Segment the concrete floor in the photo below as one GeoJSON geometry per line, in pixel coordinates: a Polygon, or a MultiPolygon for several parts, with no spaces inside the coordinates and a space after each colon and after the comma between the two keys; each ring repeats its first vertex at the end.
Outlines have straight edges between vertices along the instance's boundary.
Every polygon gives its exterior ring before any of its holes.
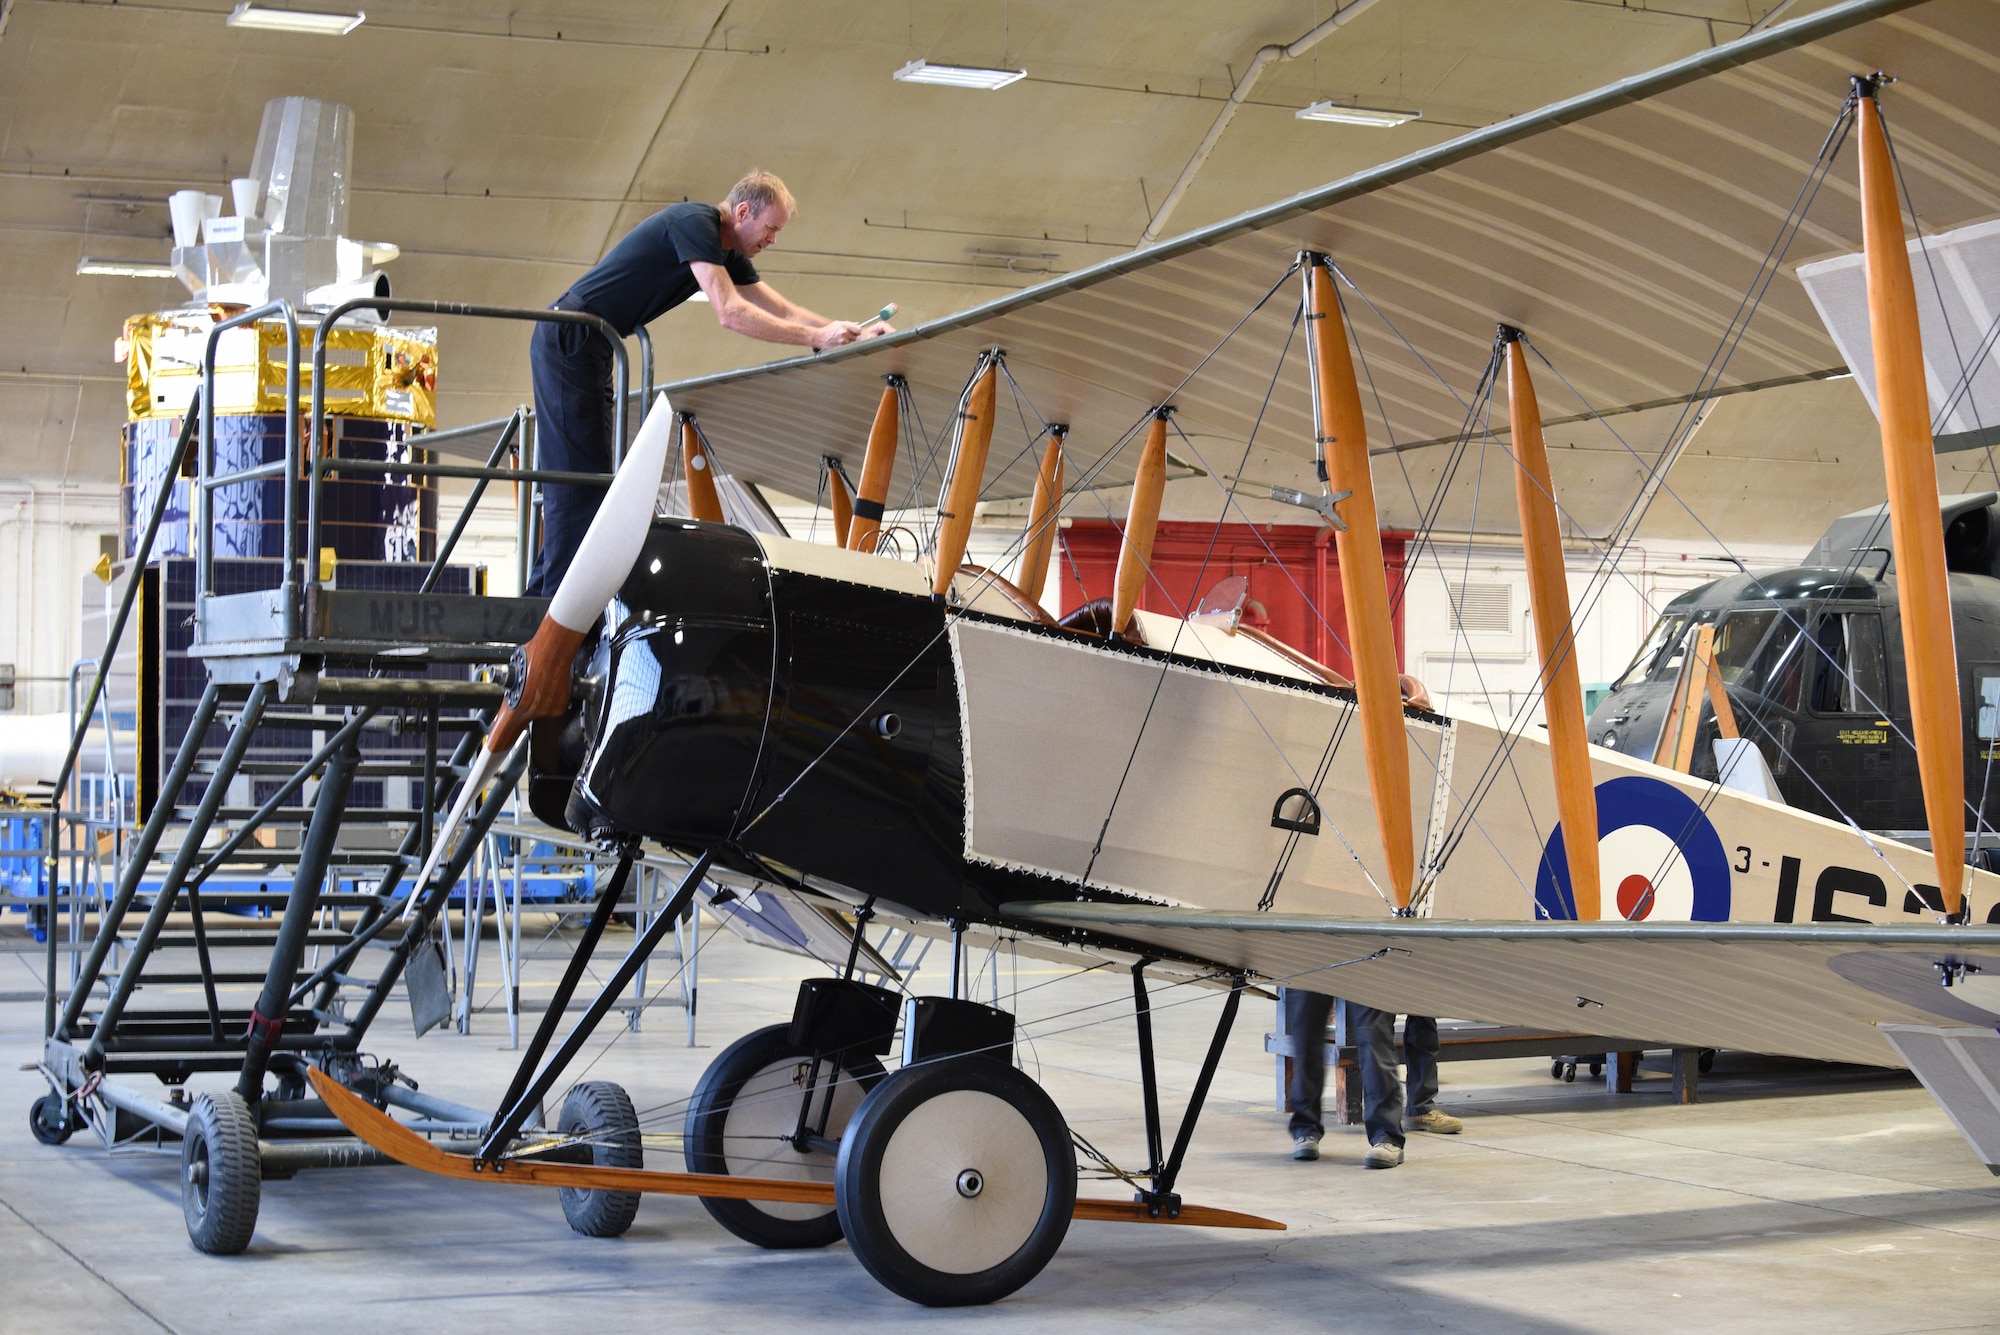
{"type": "MultiPolygon", "coordinates": [[[[1468,1121],[1461,1137],[1415,1137],[1404,1167],[1363,1172],[1359,1132],[1335,1129],[1318,1164],[1293,1164],[1261,1035],[1272,1026],[1269,1003],[1247,1001],[1182,1184],[1188,1200],[1264,1213],[1290,1225],[1284,1234],[1080,1223],[1048,1270],[1015,1296],[986,1310],[926,1311],[880,1290],[841,1245],[816,1253],[763,1253],[724,1233],[694,1201],[649,1196],[628,1236],[609,1242],[572,1235],[551,1192],[446,1182],[397,1167],[314,1174],[266,1184],[255,1242],[241,1258],[206,1258],[186,1243],[173,1158],[107,1154],[83,1133],[59,1150],[32,1142],[24,1113],[43,1086],[31,1070],[41,1035],[40,957],[12,918],[0,941],[0,1331],[523,1331],[886,1330],[954,1322],[1002,1330],[1306,1330],[1887,1332],[2000,1329],[2000,1187],[1913,1080],[1885,1073],[1723,1057],[1696,1107],[1668,1106],[1663,1066],[1648,1066],[1634,1095],[1552,1082],[1540,1059],[1447,1065],[1443,1105],[1468,1121]]],[[[1026,1060],[1079,1131],[1124,1163],[1138,1160],[1142,1143],[1127,986],[1120,976],[1073,976],[1024,960],[1018,978],[1026,1060]]],[[[788,1017],[800,962],[721,935],[704,947],[698,1048],[684,1047],[680,1014],[662,1011],[596,1053],[590,1076],[625,1082],[642,1109],[686,1096],[713,1052],[747,1029],[788,1017]]],[[[442,1096],[488,1107],[512,1070],[503,1015],[488,1009],[468,1036],[437,1032],[413,1042],[405,1013],[390,1008],[369,1044],[442,1096]]],[[[1186,1095],[1220,999],[1183,989],[1156,998],[1169,1118],[1186,1095]]],[[[672,1118],[649,1148],[649,1167],[679,1167],[672,1118]]],[[[547,987],[559,959],[552,949],[530,968],[529,983],[547,987]]]]}

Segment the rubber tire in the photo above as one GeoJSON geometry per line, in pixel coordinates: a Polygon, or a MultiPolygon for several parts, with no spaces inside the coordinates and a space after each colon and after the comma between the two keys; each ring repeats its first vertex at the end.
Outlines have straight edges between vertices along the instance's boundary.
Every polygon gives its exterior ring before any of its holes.
{"type": "Polygon", "coordinates": [[[183,1138],[181,1161],[181,1192],[184,1216],[190,1241],[197,1250],[210,1255],[236,1255],[246,1250],[254,1232],[261,1199],[261,1176],[256,1118],[245,1102],[233,1089],[201,1095],[192,1108],[183,1138]]]}
{"type": "Polygon", "coordinates": [[[40,1097],[31,1104],[29,1116],[32,1133],[36,1141],[44,1145],[57,1146],[65,1143],[75,1131],[77,1125],[70,1115],[68,1101],[51,1092],[40,1097]],[[53,1124],[45,1119],[52,1111],[54,1118],[53,1124]]]}
{"type": "Polygon", "coordinates": [[[881,1284],[904,1298],[929,1306],[956,1306],[992,1303],[1013,1293],[1038,1275],[1059,1249],[1073,1215],[1076,1195],[1076,1162],[1067,1124],[1051,1099],[1033,1080],[1011,1066],[985,1056],[962,1056],[905,1067],[886,1079],[869,1094],[850,1124],[839,1158],[835,1192],[839,1217],[855,1256],[881,1284]],[[941,1270],[913,1256],[899,1240],[887,1217],[882,1190],[883,1163],[901,1126],[938,1098],[967,1091],[1000,1099],[1025,1121],[1041,1151],[1040,1163],[975,1163],[989,1184],[1008,1171],[1035,1174],[1045,1183],[1046,1192],[1039,1218],[1012,1253],[984,1269],[964,1274],[941,1270]]]}
{"type": "Polygon", "coordinates": [[[1705,1048],[1699,1051],[1697,1061],[1698,1074],[1707,1075],[1713,1070],[1718,1050],[1705,1048]]]}
{"type": "MultiPolygon", "coordinates": [[[[726,1149],[729,1113],[746,1083],[771,1066],[788,1061],[810,1061],[813,1054],[790,1043],[788,1023],[752,1031],[723,1050],[707,1068],[692,1097],[684,1127],[685,1162],[689,1172],[727,1174],[731,1171],[726,1149]]],[[[700,1201],[711,1216],[734,1236],[766,1249],[800,1249],[824,1247],[838,1241],[843,1235],[837,1208],[807,1219],[777,1217],[761,1202],[703,1197],[700,1201]]],[[[885,1078],[885,1071],[872,1054],[844,1060],[839,1078],[857,1082],[863,1091],[871,1090],[885,1078]]],[[[833,1117],[825,1130],[830,1138],[841,1139],[851,1118],[833,1117]]]]}
{"type": "MultiPolygon", "coordinates": [[[[557,1128],[561,1134],[592,1136],[592,1165],[603,1167],[642,1169],[643,1150],[637,1115],[625,1089],[612,1082],[592,1081],[576,1084],[565,1099],[557,1128]]],[[[573,1231],[588,1237],[615,1237],[623,1235],[634,1223],[641,1199],[640,1193],[600,1189],[563,1187],[558,1192],[565,1217],[573,1231]]]]}

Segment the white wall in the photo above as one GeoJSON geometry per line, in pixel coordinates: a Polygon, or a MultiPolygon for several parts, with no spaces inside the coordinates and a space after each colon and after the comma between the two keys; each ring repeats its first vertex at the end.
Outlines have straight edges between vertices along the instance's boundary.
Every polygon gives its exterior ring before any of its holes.
{"type": "Polygon", "coordinates": [[[67,709],[66,675],[80,654],[80,613],[83,583],[100,556],[100,537],[117,532],[118,490],[109,483],[64,484],[49,480],[0,481],[0,663],[13,663],[17,674],[16,713],[42,713],[67,709]]]}

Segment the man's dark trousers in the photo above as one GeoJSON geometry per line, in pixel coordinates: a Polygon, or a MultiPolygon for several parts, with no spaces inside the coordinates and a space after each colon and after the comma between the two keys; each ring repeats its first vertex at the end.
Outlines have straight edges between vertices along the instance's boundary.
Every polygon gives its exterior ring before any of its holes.
{"type": "Polygon", "coordinates": [[[1323,1135],[1322,1101],[1325,1082],[1325,1041],[1329,1016],[1335,1001],[1332,997],[1292,987],[1283,988],[1285,1032],[1291,1041],[1295,1052],[1290,1064],[1286,1092],[1290,1131],[1295,1140],[1302,1135],[1323,1135]]]}
{"type": "MultiPolygon", "coordinates": [[[[1396,1071],[1398,1056],[1395,1039],[1396,1014],[1357,1005],[1349,1001],[1345,1010],[1348,1040],[1356,1046],[1363,1085],[1364,1125],[1371,1145],[1389,1142],[1401,1147],[1404,1143],[1404,1092],[1396,1071]]],[[[1411,1117],[1431,1111],[1438,1094],[1438,1033],[1435,1018],[1409,1016],[1405,1018],[1402,1056],[1409,1082],[1407,1109],[1411,1117]]]]}
{"type": "MultiPolygon", "coordinates": [[[[607,473],[613,472],[611,442],[614,420],[613,355],[603,333],[585,324],[538,322],[531,338],[530,357],[536,417],[536,466],[544,470],[607,473]]],[[[606,494],[604,488],[550,483],[542,488],[542,542],[524,593],[528,596],[552,597],[606,494]]]]}

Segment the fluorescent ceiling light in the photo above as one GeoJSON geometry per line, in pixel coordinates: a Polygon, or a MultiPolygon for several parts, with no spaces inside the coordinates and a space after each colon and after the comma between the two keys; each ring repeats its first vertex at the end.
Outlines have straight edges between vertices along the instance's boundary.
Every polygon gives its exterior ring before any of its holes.
{"type": "Polygon", "coordinates": [[[1394,127],[1422,117],[1421,111],[1372,108],[1340,104],[1323,99],[1297,111],[1294,116],[1299,119],[1377,127],[1394,127]]]}
{"type": "Polygon", "coordinates": [[[169,263],[138,260],[112,259],[85,256],[77,263],[76,274],[84,275],[169,278],[174,276],[175,271],[169,263]]]}
{"type": "Polygon", "coordinates": [[[920,59],[909,62],[891,76],[898,81],[987,90],[998,89],[1025,77],[1026,69],[1014,70],[935,64],[920,59]]]}
{"type": "Polygon", "coordinates": [[[229,26],[321,35],[342,35],[361,25],[365,18],[365,12],[341,13],[268,8],[242,0],[227,17],[226,22],[229,26]]]}

